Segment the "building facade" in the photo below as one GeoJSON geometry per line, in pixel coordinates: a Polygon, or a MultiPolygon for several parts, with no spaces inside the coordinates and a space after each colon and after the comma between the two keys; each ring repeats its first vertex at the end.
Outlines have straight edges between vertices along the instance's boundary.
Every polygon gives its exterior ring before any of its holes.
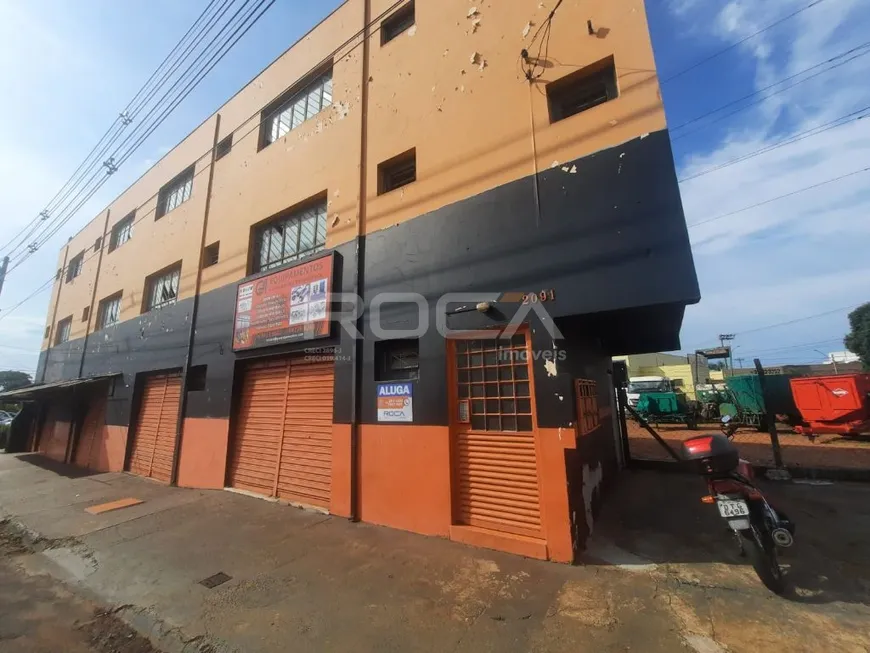
{"type": "Polygon", "coordinates": [[[54,457],[101,470],[124,470],[192,488],[235,488],[361,520],[553,560],[570,561],[582,549],[619,459],[612,409],[611,355],[676,348],[685,305],[700,300],[642,0],[607,3],[564,2],[553,15],[536,0],[509,2],[348,0],[204,122],[73,238],[60,253],[35,389],[26,396],[38,405],[31,446],[54,457]],[[365,311],[356,316],[335,293],[359,296],[365,311]]]}

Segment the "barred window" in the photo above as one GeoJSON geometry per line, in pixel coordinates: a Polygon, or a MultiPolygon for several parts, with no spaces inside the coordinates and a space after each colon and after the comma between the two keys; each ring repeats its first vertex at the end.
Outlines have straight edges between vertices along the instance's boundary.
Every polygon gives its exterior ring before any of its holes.
{"type": "Polygon", "coordinates": [[[70,282],[82,273],[84,258],[84,252],[81,252],[70,260],[67,267],[66,282],[70,282]]]}
{"type": "Polygon", "coordinates": [[[274,268],[319,252],[325,248],[326,238],[326,221],[327,213],[325,200],[312,206],[281,217],[274,221],[265,224],[255,230],[255,258],[253,262],[253,271],[257,272],[274,268]]]}
{"type": "Polygon", "coordinates": [[[122,298],[121,292],[102,300],[99,305],[98,322],[98,328],[101,329],[116,324],[120,319],[121,298],[122,298]]]}
{"type": "Polygon", "coordinates": [[[133,226],[135,215],[135,211],[121,220],[112,227],[109,245],[109,252],[113,251],[131,239],[133,234],[133,226]]]}
{"type": "Polygon", "coordinates": [[[70,316],[58,322],[55,340],[55,344],[58,345],[67,342],[70,338],[72,321],[72,317],[70,316]]]}
{"type": "Polygon", "coordinates": [[[194,173],[194,165],[190,167],[167,184],[160,191],[158,197],[158,203],[155,218],[155,220],[159,219],[191,198],[194,173]]]}
{"type": "Polygon", "coordinates": [[[576,379],[575,383],[577,416],[579,435],[585,435],[592,432],[600,426],[600,410],[598,398],[597,382],[585,379],[576,379]]]}
{"type": "Polygon", "coordinates": [[[146,281],[146,287],[145,294],[146,302],[144,308],[144,312],[173,304],[177,301],[178,295],[181,265],[177,264],[168,270],[149,277],[146,281]]]}
{"type": "Polygon", "coordinates": [[[321,74],[292,95],[289,99],[281,100],[275,105],[264,110],[263,130],[261,138],[262,147],[269,145],[331,105],[333,101],[333,89],[332,68],[321,74]]]}

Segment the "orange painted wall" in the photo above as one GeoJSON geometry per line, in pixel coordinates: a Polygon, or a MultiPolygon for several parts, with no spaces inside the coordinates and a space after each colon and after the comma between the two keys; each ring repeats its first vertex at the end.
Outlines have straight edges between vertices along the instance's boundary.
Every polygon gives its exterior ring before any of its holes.
{"type": "Polygon", "coordinates": [[[113,472],[123,471],[127,440],[129,430],[127,426],[111,425],[105,425],[102,429],[100,442],[96,443],[98,450],[92,454],[93,468],[100,471],[113,472]]]}
{"type": "Polygon", "coordinates": [[[220,489],[224,487],[227,459],[229,428],[229,421],[225,419],[185,418],[178,471],[178,486],[213,489],[220,489]]]}
{"type": "Polygon", "coordinates": [[[343,517],[351,517],[352,512],[351,499],[351,426],[347,424],[333,424],[332,435],[332,479],[330,509],[331,514],[343,517]]]}
{"type": "Polygon", "coordinates": [[[576,448],[576,433],[574,429],[539,428],[537,434],[539,441],[539,451],[538,470],[541,481],[541,504],[544,532],[547,543],[548,555],[550,560],[561,562],[571,562],[574,557],[572,543],[569,499],[565,457],[564,450],[576,448]]]}
{"type": "Polygon", "coordinates": [[[451,519],[449,429],[445,426],[380,425],[361,425],[360,467],[361,485],[360,489],[361,517],[363,521],[430,535],[448,536],[451,519]]]}

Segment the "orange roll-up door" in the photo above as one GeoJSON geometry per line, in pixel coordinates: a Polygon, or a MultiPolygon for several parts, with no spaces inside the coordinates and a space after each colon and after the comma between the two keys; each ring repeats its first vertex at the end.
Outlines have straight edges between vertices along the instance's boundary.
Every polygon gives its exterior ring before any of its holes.
{"type": "Polygon", "coordinates": [[[334,367],[333,361],[308,362],[300,358],[285,358],[249,365],[244,373],[234,432],[229,471],[229,485],[234,488],[328,509],[331,495],[332,408],[333,404],[334,367]]]}
{"type": "Polygon", "coordinates": [[[171,479],[172,464],[174,453],[177,419],[181,390],[181,376],[176,374],[148,376],[143,386],[140,408],[134,432],[129,467],[131,473],[152,478],[168,483],[171,479]]]}
{"type": "Polygon", "coordinates": [[[85,468],[94,469],[98,465],[100,449],[103,445],[103,438],[107,398],[101,395],[92,398],[82,426],[79,439],[74,456],[74,464],[85,468]]]}

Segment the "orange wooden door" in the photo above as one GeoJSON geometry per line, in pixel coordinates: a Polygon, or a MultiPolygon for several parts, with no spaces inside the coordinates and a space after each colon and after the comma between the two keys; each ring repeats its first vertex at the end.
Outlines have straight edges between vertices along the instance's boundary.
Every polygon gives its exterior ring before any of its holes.
{"type": "Polygon", "coordinates": [[[43,425],[39,440],[38,451],[47,457],[59,462],[65,462],[67,448],[70,432],[70,422],[58,419],[58,410],[50,408],[43,425]]]}
{"type": "Polygon", "coordinates": [[[461,524],[532,537],[541,537],[542,531],[536,437],[530,359],[525,334],[517,334],[509,340],[452,340],[454,407],[454,522],[461,524]]]}
{"type": "Polygon", "coordinates": [[[82,426],[74,457],[74,463],[79,466],[91,469],[95,469],[98,465],[100,458],[100,450],[103,445],[103,437],[105,422],[105,413],[107,400],[105,396],[96,396],[92,398],[82,426]]]}
{"type": "Polygon", "coordinates": [[[307,362],[298,357],[251,364],[246,370],[243,379],[237,419],[235,423],[229,470],[229,483],[231,487],[328,509],[331,497],[332,451],[332,420],[334,377],[334,361],[307,362]]]}
{"type": "Polygon", "coordinates": [[[140,408],[135,428],[129,466],[129,471],[135,474],[156,479],[166,483],[170,482],[175,445],[176,430],[181,388],[181,376],[176,374],[169,375],[157,375],[147,378],[143,386],[140,408]]]}

